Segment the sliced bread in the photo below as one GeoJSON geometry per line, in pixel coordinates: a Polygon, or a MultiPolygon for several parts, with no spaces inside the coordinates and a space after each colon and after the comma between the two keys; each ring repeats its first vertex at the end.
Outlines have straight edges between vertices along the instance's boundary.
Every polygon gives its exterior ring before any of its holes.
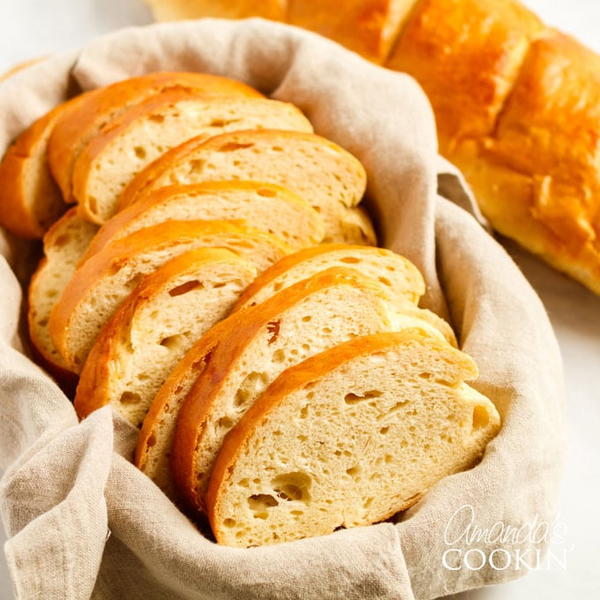
{"type": "Polygon", "coordinates": [[[229,131],[244,129],[276,128],[298,130],[304,132],[312,132],[310,123],[297,108],[290,104],[272,100],[231,96],[212,96],[176,90],[161,93],[133,106],[116,118],[87,144],[75,162],[72,175],[73,195],[85,217],[99,224],[106,222],[117,210],[117,197],[138,172],[166,151],[192,137],[204,139],[229,131]]]}
{"type": "Polygon", "coordinates": [[[168,152],[139,173],[122,194],[119,201],[122,208],[140,199],[152,190],[169,185],[196,183],[207,181],[239,179],[264,181],[284,186],[306,200],[323,218],[326,229],[326,237],[339,236],[341,219],[353,219],[347,215],[347,209],[354,207],[360,202],[366,188],[366,173],[359,161],[336,144],[317,135],[295,131],[261,130],[257,131],[238,131],[217,136],[208,140],[192,139],[168,152]]]}
{"type": "Polygon", "coordinates": [[[342,211],[337,221],[333,221],[330,225],[327,237],[323,239],[323,243],[344,243],[377,246],[377,235],[373,223],[367,210],[362,206],[352,208],[348,208],[342,211]]]}
{"type": "Polygon", "coordinates": [[[28,296],[28,320],[30,339],[36,350],[53,371],[69,369],[56,349],[49,332],[49,318],[52,310],[75,271],[80,258],[98,229],[95,225],[84,220],[76,214],[76,209],[72,208],[51,227],[44,237],[44,256],[30,282],[28,296]]]}
{"type": "Polygon", "coordinates": [[[75,400],[75,407],[79,417],[83,418],[101,406],[111,404],[114,410],[133,425],[139,428],[154,396],[172,369],[197,339],[228,314],[239,295],[256,275],[256,266],[231,251],[219,248],[200,248],[179,255],[145,278],[119,308],[100,333],[89,355],[82,373],[75,400]]]}
{"type": "Polygon", "coordinates": [[[182,253],[200,247],[225,247],[247,258],[261,271],[288,253],[290,249],[284,242],[273,236],[234,222],[220,221],[170,221],[139,231],[105,246],[102,250],[80,265],[69,282],[51,314],[50,331],[54,343],[69,368],[79,373],[101,329],[145,275],[150,274],[169,260],[182,253]]]}
{"type": "Polygon", "coordinates": [[[322,239],[324,234],[322,221],[317,213],[302,199],[281,186],[259,182],[245,181],[223,181],[161,188],[115,215],[102,227],[91,244],[86,256],[92,256],[107,244],[145,227],[169,220],[241,220],[256,228],[276,235],[295,249],[318,244],[322,239]]]}
{"type": "MultiPolygon", "coordinates": [[[[414,324],[409,313],[415,311],[421,323],[427,321],[434,327],[442,331],[449,341],[455,344],[452,330],[443,320],[428,311],[419,311],[416,305],[425,288],[422,276],[410,261],[388,250],[362,246],[335,245],[331,244],[308,248],[285,257],[261,274],[243,293],[234,310],[254,306],[265,301],[285,289],[332,267],[350,269],[381,284],[383,292],[391,296],[392,304],[388,318],[395,320],[394,327],[402,327],[401,322],[414,324]],[[402,314],[395,308],[402,305],[402,314]]],[[[170,470],[170,457],[177,415],[183,402],[205,365],[205,361],[221,337],[221,333],[234,318],[231,317],[212,329],[191,349],[175,368],[157,394],[142,427],[136,450],[136,465],[150,477],[171,497],[176,497],[170,470]]]]}
{"type": "Polygon", "coordinates": [[[421,274],[414,264],[402,256],[387,249],[358,245],[336,244],[323,244],[304,249],[287,256],[260,274],[254,282],[243,293],[236,305],[236,310],[261,303],[277,292],[302,280],[309,278],[319,272],[334,267],[354,268],[363,274],[381,283],[398,302],[404,301],[416,305],[425,291],[425,283],[421,274]]]}
{"type": "Polygon", "coordinates": [[[287,288],[261,304],[238,312],[214,349],[204,371],[196,381],[179,412],[173,446],[173,468],[178,488],[188,502],[201,509],[213,462],[226,435],[255,400],[284,369],[349,338],[411,325],[430,331],[431,325],[418,319],[406,317],[400,326],[395,321],[396,310],[383,286],[351,269],[333,268],[287,288]]]}
{"type": "Polygon", "coordinates": [[[261,97],[259,92],[239,81],[208,74],[181,72],[156,72],[118,82],[100,89],[68,114],[62,115],[56,123],[48,144],[48,161],[53,175],[67,202],[72,201],[71,179],[74,163],[85,146],[105,126],[133,105],[138,103],[153,95],[169,90],[261,97]]]}
{"type": "Polygon", "coordinates": [[[65,211],[67,207],[56,184],[51,176],[47,161],[46,151],[51,133],[59,119],[73,110],[91,94],[85,94],[76,97],[58,106],[37,120],[16,139],[6,152],[0,164],[0,224],[17,236],[29,239],[41,238],[49,228],[65,211]]]}
{"type": "Polygon", "coordinates": [[[488,442],[496,435],[501,421],[492,402],[463,382],[477,377],[477,367],[467,355],[415,329],[396,333],[383,333],[354,339],[315,356],[283,372],[257,400],[225,440],[213,470],[207,497],[208,516],[217,541],[232,546],[244,547],[284,542],[331,533],[339,528],[366,525],[386,519],[412,505],[443,477],[471,467],[481,456],[488,442]]]}

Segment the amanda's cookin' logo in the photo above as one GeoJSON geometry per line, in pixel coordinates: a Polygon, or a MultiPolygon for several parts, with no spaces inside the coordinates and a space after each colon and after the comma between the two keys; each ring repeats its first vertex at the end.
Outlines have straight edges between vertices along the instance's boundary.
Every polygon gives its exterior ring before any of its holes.
{"type": "Polygon", "coordinates": [[[443,539],[448,547],[442,554],[442,563],[445,568],[451,570],[467,569],[477,571],[489,566],[495,570],[547,570],[551,568],[566,569],[568,553],[572,550],[572,546],[566,548],[566,525],[560,521],[550,522],[541,520],[536,516],[533,520],[518,527],[507,525],[499,520],[490,527],[482,528],[477,525],[475,510],[472,505],[462,505],[452,516],[446,526],[443,539]],[[548,551],[544,554],[539,547],[549,545],[548,551]]]}

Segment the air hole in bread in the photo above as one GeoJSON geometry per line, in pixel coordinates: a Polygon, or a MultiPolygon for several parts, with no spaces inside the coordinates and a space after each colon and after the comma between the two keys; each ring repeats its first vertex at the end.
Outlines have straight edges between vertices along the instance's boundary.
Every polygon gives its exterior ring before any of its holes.
{"type": "Polygon", "coordinates": [[[175,335],[167,336],[160,341],[160,345],[167,348],[168,349],[172,349],[177,346],[180,339],[181,339],[182,335],[178,334],[175,335]]]}
{"type": "Polygon", "coordinates": [[[380,391],[376,390],[370,390],[361,395],[360,394],[350,393],[346,394],[344,398],[345,403],[349,405],[353,405],[358,403],[367,399],[377,398],[382,396],[384,394],[380,391]]]}
{"type": "Polygon", "coordinates": [[[230,518],[226,518],[225,520],[224,518],[223,524],[225,527],[232,528],[236,525],[236,521],[235,520],[230,518]]]}
{"type": "Polygon", "coordinates": [[[141,146],[135,146],[134,148],[134,152],[136,157],[142,160],[146,158],[147,154],[145,149],[141,146]]]}
{"type": "Polygon", "coordinates": [[[280,320],[276,320],[268,323],[267,326],[267,330],[270,335],[268,342],[269,345],[275,342],[279,336],[280,326],[280,320]]]}
{"type": "Polygon", "coordinates": [[[297,501],[306,503],[310,501],[310,489],[312,482],[311,476],[303,472],[289,472],[291,473],[282,474],[276,477],[272,481],[273,489],[276,495],[280,498],[287,501],[297,501]]]}
{"type": "Polygon", "coordinates": [[[431,379],[432,375],[430,372],[421,372],[423,373],[419,373],[418,377],[422,379],[428,380],[431,379]]]}
{"type": "Polygon", "coordinates": [[[488,426],[489,420],[489,414],[485,406],[477,405],[473,411],[472,422],[472,426],[473,430],[483,428],[488,426]]]}
{"type": "Polygon", "coordinates": [[[230,152],[248,148],[251,148],[255,144],[251,143],[227,142],[229,143],[224,144],[218,148],[218,152],[230,152]]]}
{"type": "Polygon", "coordinates": [[[385,426],[380,428],[379,433],[383,435],[387,434],[389,430],[389,426],[385,426]]]}
{"type": "Polygon", "coordinates": [[[214,119],[210,122],[209,126],[212,127],[224,127],[231,124],[235,123],[239,121],[239,119],[228,119],[230,120],[222,119],[214,119]]]}
{"type": "Polygon", "coordinates": [[[341,262],[348,264],[357,264],[361,262],[362,261],[358,258],[349,256],[347,257],[341,258],[340,261],[341,262]]]}
{"type": "Polygon", "coordinates": [[[310,322],[312,320],[312,316],[308,315],[302,318],[302,322],[310,322]]]}
{"type": "Polygon", "coordinates": [[[234,424],[231,418],[230,418],[226,416],[218,420],[217,425],[218,428],[225,429],[230,429],[233,425],[234,424]]]}
{"type": "Polygon", "coordinates": [[[277,194],[274,190],[266,188],[261,188],[257,190],[257,194],[264,197],[275,197],[277,194]]]}
{"type": "Polygon", "coordinates": [[[234,407],[239,407],[247,403],[248,399],[256,397],[256,391],[265,385],[267,378],[266,374],[261,372],[251,371],[244,379],[237,390],[234,402],[234,407]]]}
{"type": "Polygon", "coordinates": [[[199,280],[191,280],[175,287],[168,291],[169,295],[173,297],[185,294],[199,287],[203,287],[199,280]]]}
{"type": "Polygon", "coordinates": [[[88,201],[89,208],[91,213],[96,214],[97,214],[97,199],[93,196],[89,196],[88,201]]]}
{"type": "Polygon", "coordinates": [[[391,287],[392,285],[391,281],[388,278],[381,276],[377,278],[379,282],[386,286],[391,287]]]}
{"type": "Polygon", "coordinates": [[[300,418],[305,419],[308,415],[308,407],[307,405],[303,405],[300,411],[300,418]]]}
{"type": "Polygon", "coordinates": [[[256,511],[261,511],[261,515],[264,510],[278,505],[277,499],[272,496],[268,494],[256,494],[250,496],[247,501],[249,506],[251,510],[256,511]]]}
{"type": "Polygon", "coordinates": [[[161,114],[153,114],[148,117],[149,122],[150,121],[159,124],[164,122],[165,118],[165,116],[161,114]]]}
{"type": "Polygon", "coordinates": [[[146,442],[147,447],[151,447],[155,445],[156,443],[156,438],[155,433],[152,433],[148,438],[146,442]]]}
{"type": "Polygon", "coordinates": [[[141,399],[140,395],[134,392],[128,391],[124,391],[121,395],[119,402],[123,404],[135,404],[139,403],[141,399]]]}
{"type": "Polygon", "coordinates": [[[69,242],[71,238],[68,234],[64,234],[59,236],[54,240],[54,246],[59,248],[65,245],[69,242]]]}
{"type": "Polygon", "coordinates": [[[356,465],[346,470],[346,472],[353,480],[358,481],[360,478],[360,472],[361,470],[359,465],[356,465]]]}
{"type": "Polygon", "coordinates": [[[286,355],[284,349],[278,349],[273,355],[273,362],[278,362],[280,363],[285,361],[286,355]]]}

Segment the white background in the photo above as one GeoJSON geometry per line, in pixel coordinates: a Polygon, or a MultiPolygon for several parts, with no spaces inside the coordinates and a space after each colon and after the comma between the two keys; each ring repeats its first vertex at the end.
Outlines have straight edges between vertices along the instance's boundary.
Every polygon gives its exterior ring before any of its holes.
{"type": "MultiPolygon", "coordinates": [[[[600,386],[600,300],[571,281],[553,271],[508,243],[507,246],[544,301],[560,342],[565,363],[568,394],[566,412],[569,428],[570,446],[562,494],[560,519],[567,527],[566,546],[573,548],[568,554],[567,569],[532,572],[525,578],[509,584],[459,595],[460,600],[532,600],[540,598],[552,600],[600,598],[600,386]]],[[[140,25],[150,22],[150,16],[141,0],[0,0],[0,73],[21,60],[78,47],[96,35],[128,25],[140,25]]],[[[549,24],[576,35],[600,53],[600,0],[525,0],[549,24]]],[[[0,555],[0,600],[12,600],[4,558],[0,555]]],[[[0,543],[5,540],[0,527],[0,543]]]]}

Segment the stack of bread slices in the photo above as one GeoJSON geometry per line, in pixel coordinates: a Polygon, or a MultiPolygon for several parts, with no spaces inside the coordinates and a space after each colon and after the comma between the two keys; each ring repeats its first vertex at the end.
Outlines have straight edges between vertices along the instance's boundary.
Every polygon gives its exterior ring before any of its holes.
{"type": "Polygon", "coordinates": [[[39,119],[10,146],[0,166],[0,215],[3,226],[22,238],[43,238],[44,255],[29,287],[29,332],[40,362],[56,377],[78,379],[74,403],[81,418],[106,405],[140,431],[134,459],[137,466],[187,512],[208,517],[217,542],[242,547],[283,542],[383,520],[410,506],[443,477],[474,465],[501,424],[493,403],[466,383],[478,377],[474,361],[458,349],[451,327],[434,313],[417,307],[426,286],[417,268],[405,258],[377,246],[369,214],[359,205],[366,187],[366,173],[358,160],[336,144],[313,133],[311,124],[295,106],[269,99],[240,82],[198,73],[153,73],[79,95],[39,119]]]}

